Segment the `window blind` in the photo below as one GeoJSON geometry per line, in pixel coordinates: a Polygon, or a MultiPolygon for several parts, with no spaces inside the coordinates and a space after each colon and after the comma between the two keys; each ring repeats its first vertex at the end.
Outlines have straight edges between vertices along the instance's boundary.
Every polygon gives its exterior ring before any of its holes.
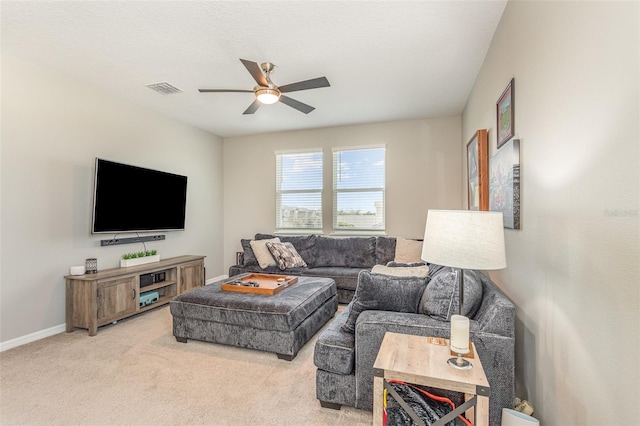
{"type": "Polygon", "coordinates": [[[323,155],[321,150],[300,152],[276,152],[276,230],[322,230],[322,198],[323,176],[323,155]]]}
{"type": "Polygon", "coordinates": [[[333,148],[333,231],[385,231],[385,147],[376,147],[363,148],[333,148]]]}

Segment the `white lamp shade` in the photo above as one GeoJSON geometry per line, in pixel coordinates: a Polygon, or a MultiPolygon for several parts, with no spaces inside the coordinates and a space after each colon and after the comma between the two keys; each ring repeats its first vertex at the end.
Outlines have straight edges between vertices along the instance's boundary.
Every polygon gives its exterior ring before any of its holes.
{"type": "Polygon", "coordinates": [[[428,210],[421,258],[426,262],[444,266],[466,269],[485,270],[496,270],[506,268],[506,262],[503,223],[503,216],[501,212],[455,210],[428,210]]]}

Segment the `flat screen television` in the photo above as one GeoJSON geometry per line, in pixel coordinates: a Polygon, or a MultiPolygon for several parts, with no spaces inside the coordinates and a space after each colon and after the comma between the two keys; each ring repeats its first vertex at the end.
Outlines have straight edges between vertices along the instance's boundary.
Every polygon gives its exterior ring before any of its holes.
{"type": "Polygon", "coordinates": [[[187,177],[180,175],[144,168],[96,158],[92,233],[115,233],[157,231],[184,230],[185,224],[187,185],[187,177]]]}

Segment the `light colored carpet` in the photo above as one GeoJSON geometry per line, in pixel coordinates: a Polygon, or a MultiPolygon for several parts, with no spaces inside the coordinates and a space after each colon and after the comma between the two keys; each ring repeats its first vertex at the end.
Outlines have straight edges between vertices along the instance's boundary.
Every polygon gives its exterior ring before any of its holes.
{"type": "Polygon", "coordinates": [[[315,396],[315,368],[313,364],[314,338],[306,344],[293,361],[279,360],[275,354],[195,341],[178,344],[172,334],[172,321],[168,305],[99,329],[97,336],[90,338],[84,330],[64,333],[0,353],[0,424],[5,425],[260,425],[370,425],[373,419],[370,412],[343,406],[340,411],[321,408],[315,396]]]}

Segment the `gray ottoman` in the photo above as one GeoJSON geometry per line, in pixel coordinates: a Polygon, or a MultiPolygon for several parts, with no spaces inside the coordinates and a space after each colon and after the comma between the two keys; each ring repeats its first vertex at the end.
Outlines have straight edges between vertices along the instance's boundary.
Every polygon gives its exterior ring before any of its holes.
{"type": "Polygon", "coordinates": [[[276,353],[280,359],[292,360],[308,340],[328,321],[334,316],[338,306],[336,284],[331,278],[299,277],[298,282],[274,295],[268,296],[257,294],[232,292],[220,290],[222,283],[232,280],[233,277],[176,296],[170,303],[170,311],[173,317],[173,333],[177,341],[182,342],[192,339],[259,350],[276,353]]]}

